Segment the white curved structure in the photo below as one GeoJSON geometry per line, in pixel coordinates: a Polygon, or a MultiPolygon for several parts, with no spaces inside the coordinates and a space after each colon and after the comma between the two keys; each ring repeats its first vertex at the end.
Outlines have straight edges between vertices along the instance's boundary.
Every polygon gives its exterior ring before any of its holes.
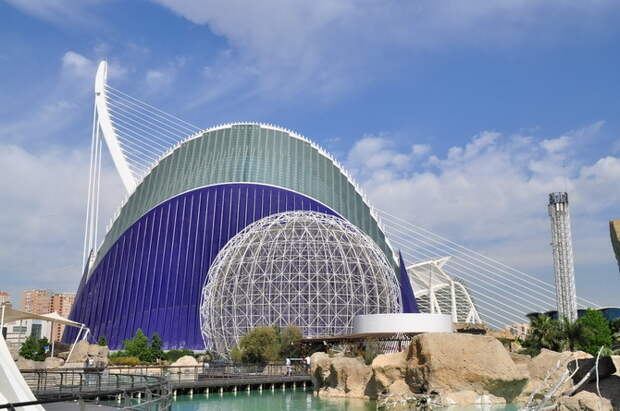
{"type": "Polygon", "coordinates": [[[449,261],[450,256],[437,259],[429,260],[407,266],[407,270],[420,311],[431,314],[450,314],[453,322],[482,323],[479,315],[466,287],[460,282],[452,278],[443,270],[443,266],[449,261]]]}
{"type": "Polygon", "coordinates": [[[307,337],[351,334],[353,317],[360,314],[400,312],[400,290],[395,273],[384,254],[370,238],[344,219],[327,214],[310,211],[291,211],[268,216],[250,225],[230,240],[220,252],[209,270],[209,280],[204,288],[200,310],[203,337],[208,348],[225,354],[246,333],[257,326],[276,325],[282,326],[293,325],[299,326],[307,337]]]}
{"type": "Polygon", "coordinates": [[[369,314],[356,316],[353,320],[353,334],[369,334],[384,335],[407,334],[415,334],[433,332],[453,332],[453,323],[450,315],[440,314],[408,313],[389,313],[387,314],[369,314]]]}

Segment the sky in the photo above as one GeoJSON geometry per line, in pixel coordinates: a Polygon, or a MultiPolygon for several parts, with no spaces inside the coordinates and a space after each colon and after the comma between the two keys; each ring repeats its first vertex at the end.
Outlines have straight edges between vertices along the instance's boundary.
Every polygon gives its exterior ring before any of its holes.
{"type": "MultiPolygon", "coordinates": [[[[384,0],[247,1],[177,0],[0,0],[0,271],[0,288],[16,297],[22,289],[47,288],[57,291],[75,291],[80,278],[92,111],[94,75],[98,61],[105,59],[110,63],[109,84],[203,128],[234,121],[262,121],[298,131],[327,149],[352,172],[373,205],[550,282],[553,274],[547,206],[547,193],[568,190],[571,206],[578,294],[604,305],[620,305],[620,274],[610,246],[608,220],[620,217],[620,15],[620,3],[614,0],[384,0]]],[[[107,223],[125,194],[110,160],[106,157],[103,168],[102,227],[107,223]]]]}

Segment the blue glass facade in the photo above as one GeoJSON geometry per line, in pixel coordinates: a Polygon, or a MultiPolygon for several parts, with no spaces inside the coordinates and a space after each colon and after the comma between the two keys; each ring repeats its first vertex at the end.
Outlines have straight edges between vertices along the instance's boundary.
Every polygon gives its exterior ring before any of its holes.
{"type": "MultiPolygon", "coordinates": [[[[149,336],[156,332],[162,337],[166,349],[179,348],[204,349],[204,343],[200,334],[199,315],[200,294],[210,265],[220,249],[236,234],[249,224],[268,215],[290,210],[312,210],[336,215],[331,209],[303,195],[280,188],[255,184],[222,184],[193,190],[177,196],[157,206],[142,217],[120,236],[88,278],[82,280],[71,314],[72,319],[86,324],[92,330],[89,337],[92,342],[104,335],[111,349],[121,348],[123,340],[132,337],[138,327],[149,336]]],[[[73,341],[77,330],[67,326],[64,337],[65,342],[73,341]]]]}

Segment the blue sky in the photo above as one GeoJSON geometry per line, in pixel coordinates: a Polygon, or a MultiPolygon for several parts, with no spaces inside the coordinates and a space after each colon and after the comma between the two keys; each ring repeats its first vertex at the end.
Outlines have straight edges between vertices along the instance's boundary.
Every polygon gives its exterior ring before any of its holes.
{"type": "MultiPolygon", "coordinates": [[[[78,283],[87,172],[93,77],[98,59],[107,59],[111,65],[109,84],[202,127],[232,121],[262,121],[293,129],[320,143],[347,165],[376,205],[548,280],[552,272],[545,193],[566,189],[571,194],[578,292],[604,304],[620,305],[620,276],[609,245],[607,220],[620,217],[620,25],[620,6],[616,1],[516,0],[376,1],[372,0],[224,2],[189,0],[126,1],[104,0],[10,0],[0,2],[0,199],[4,209],[0,221],[0,287],[14,294],[27,287],[46,287],[62,291],[74,290],[78,283]]],[[[122,199],[122,188],[109,162],[104,169],[103,225],[122,199]]]]}

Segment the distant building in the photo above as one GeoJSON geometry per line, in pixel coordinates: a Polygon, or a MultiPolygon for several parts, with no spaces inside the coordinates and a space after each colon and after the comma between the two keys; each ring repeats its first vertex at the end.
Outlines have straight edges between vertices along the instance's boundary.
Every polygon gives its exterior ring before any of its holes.
{"type": "Polygon", "coordinates": [[[0,291],[0,305],[6,304],[11,305],[10,296],[10,294],[6,292],[2,291],[0,291]]]}
{"type": "MultiPolygon", "coordinates": [[[[22,310],[36,314],[46,314],[54,312],[63,317],[68,317],[76,295],[72,293],[55,293],[49,290],[40,289],[38,290],[27,290],[22,292],[22,310]]],[[[60,341],[64,330],[64,325],[58,324],[54,324],[51,330],[51,335],[49,330],[41,336],[47,337],[52,341],[60,341]]]]}
{"type": "Polygon", "coordinates": [[[528,323],[514,323],[506,326],[505,329],[506,332],[520,339],[525,339],[529,330],[530,326],[528,323]]]}
{"type": "Polygon", "coordinates": [[[620,270],[620,220],[611,220],[610,223],[610,232],[612,245],[620,270]]]}
{"type": "MultiPolygon", "coordinates": [[[[64,293],[62,294],[56,294],[52,295],[51,299],[50,312],[55,312],[59,315],[63,317],[68,318],[73,304],[75,299],[75,293],[64,293]]],[[[52,341],[59,341],[61,340],[65,325],[61,324],[54,324],[52,330],[52,341]]]]}
{"type": "Polygon", "coordinates": [[[37,290],[27,290],[22,292],[21,297],[21,307],[23,311],[29,312],[35,314],[43,314],[50,313],[51,303],[51,298],[53,294],[50,290],[39,289],[37,290]]]}
{"type": "MultiPolygon", "coordinates": [[[[596,308],[596,310],[601,312],[606,319],[610,321],[620,318],[620,307],[615,307],[612,306],[608,307],[604,307],[596,308]]],[[[551,311],[543,312],[532,312],[525,315],[531,320],[541,315],[545,315],[549,317],[554,320],[558,320],[558,313],[556,309],[551,311]]],[[[578,318],[582,317],[586,313],[586,309],[578,309],[578,318]]]]}

